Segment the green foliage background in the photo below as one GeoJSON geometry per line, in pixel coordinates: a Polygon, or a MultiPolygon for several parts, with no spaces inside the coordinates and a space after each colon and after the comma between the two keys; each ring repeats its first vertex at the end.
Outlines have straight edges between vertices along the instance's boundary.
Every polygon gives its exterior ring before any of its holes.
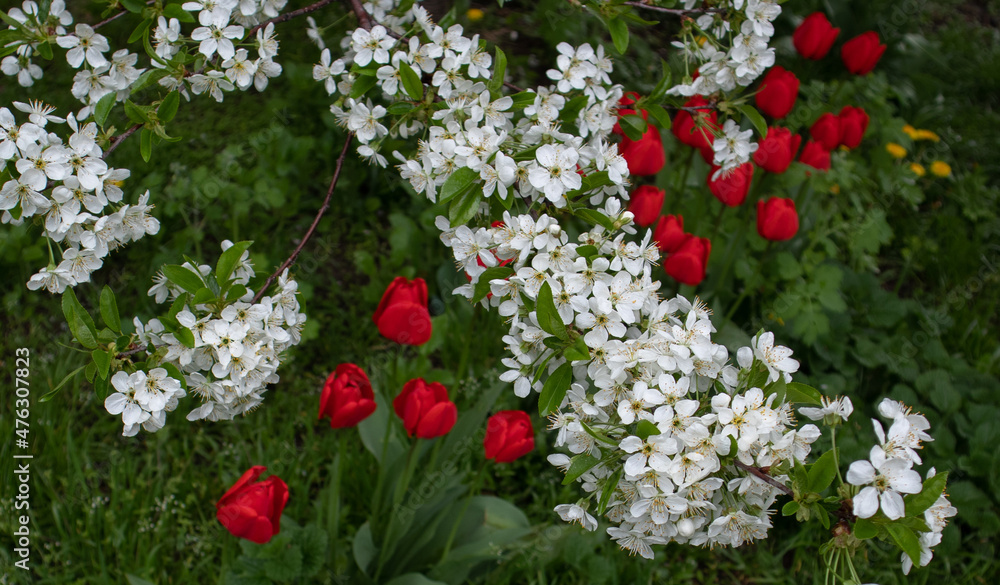
{"type": "MultiPolygon", "coordinates": [[[[997,2],[787,1],[776,38],[779,63],[803,79],[797,108],[783,125],[805,129],[822,113],[849,104],[865,107],[873,121],[859,150],[834,154],[832,171],[807,177],[803,167],[759,181],[755,195],[795,196],[803,227],[792,241],[770,247],[754,234],[752,202],[723,214],[703,184],[708,169],[697,156],[687,173],[688,151],[667,136],[668,165],[654,181],[669,192],[664,213],[684,213],[688,229],[704,237],[717,230],[707,280],[696,290],[715,310],[722,340],[734,348],[763,326],[796,352],[805,382],[854,399],[856,440],[841,446],[848,457],[862,457],[873,438],[866,416],[884,395],[918,405],[931,421],[935,441],[925,449],[925,461],[951,473],[950,497],[960,511],[928,569],[916,570],[906,582],[994,582],[997,578],[1000,405],[998,326],[1000,247],[998,209],[1000,47],[997,2]],[[799,59],[789,43],[794,19],[821,9],[843,30],[830,56],[817,64],[799,59]],[[866,30],[877,30],[890,48],[871,76],[848,76],[838,57],[840,43],[866,30]],[[907,163],[946,160],[954,171],[948,179],[916,178],[907,163]],[[901,129],[907,123],[939,133],[941,143],[910,143],[901,129]],[[910,154],[897,162],[884,150],[887,142],[903,143],[910,154]]],[[[124,583],[126,573],[157,583],[209,583],[246,565],[241,546],[214,519],[214,502],[249,465],[265,465],[291,486],[286,516],[302,525],[341,526],[318,575],[300,582],[343,583],[354,562],[349,542],[363,522],[376,463],[356,435],[349,437],[340,511],[328,505],[338,437],[314,418],[322,382],[338,363],[351,361],[366,367],[383,396],[393,396],[407,379],[419,375],[446,383],[462,410],[496,384],[504,328],[500,318],[449,294],[463,281],[432,226],[437,210],[412,194],[395,173],[372,169],[350,156],[331,208],[295,269],[310,324],[262,409],[231,424],[189,423],[176,413],[162,432],[127,440],[86,383],[74,382],[52,401],[31,407],[33,583],[124,583]],[[399,274],[428,280],[435,334],[423,348],[399,348],[380,338],[370,318],[386,284],[399,274]]],[[[94,308],[101,285],[115,288],[121,313],[150,318],[156,309],[145,293],[157,268],[186,254],[212,263],[222,239],[254,239],[253,260],[263,274],[291,253],[321,201],[343,138],[327,108],[330,101],[310,73],[318,54],[294,22],[279,26],[284,74],[264,93],[229,94],[222,105],[203,99],[182,106],[172,133],[184,141],[156,146],[150,164],[141,162],[137,141],[125,143],[109,162],[133,170],[126,194],[150,190],[162,231],[109,257],[91,285],[77,287],[82,303],[94,308]]],[[[652,562],[628,558],[600,532],[592,534],[561,524],[550,509],[578,496],[545,461],[551,441],[536,418],[537,450],[514,464],[490,467],[481,493],[502,496],[522,509],[533,526],[530,536],[503,547],[473,573],[477,583],[527,583],[818,582],[823,578],[815,551],[826,536],[777,517],[773,538],[755,547],[709,551],[669,546],[652,562]]],[[[23,284],[48,255],[31,230],[5,226],[0,232],[3,316],[0,364],[13,375],[14,348],[29,347],[34,399],[81,363],[54,297],[28,292],[23,284]]],[[[541,83],[556,42],[611,42],[601,21],[560,0],[479,5],[486,18],[469,23],[466,2],[455,5],[460,23],[506,50],[514,84],[541,83]]],[[[666,20],[645,30],[633,29],[628,57],[616,62],[616,81],[642,93],[656,84],[660,57],[672,59],[663,39],[677,24],[666,20]]],[[[0,441],[0,557],[7,573],[0,583],[28,582],[12,568],[12,439],[0,441]]],[[[67,111],[69,71],[58,55],[42,82],[27,90],[0,78],[0,103],[43,97],[67,111]]],[[[905,581],[887,547],[869,555],[867,579],[884,584],[905,581]]],[[[476,449],[466,449],[455,462],[468,487],[480,460],[476,449]]],[[[12,437],[13,393],[4,391],[0,436],[12,437]]],[[[122,46],[131,29],[126,18],[106,29],[113,46],[122,46]]],[[[504,389],[495,408],[533,408],[504,389]]],[[[318,14],[321,25],[339,18],[344,8],[335,5],[318,14]]],[[[97,6],[92,14],[73,6],[78,21],[97,21],[97,6]]],[[[334,46],[343,28],[332,27],[325,39],[334,46]]],[[[664,275],[665,293],[676,286],[664,275]]]]}

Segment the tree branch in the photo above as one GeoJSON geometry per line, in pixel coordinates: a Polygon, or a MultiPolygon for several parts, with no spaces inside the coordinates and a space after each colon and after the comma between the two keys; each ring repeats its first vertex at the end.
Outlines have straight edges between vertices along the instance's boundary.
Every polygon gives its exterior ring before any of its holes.
{"type": "Polygon", "coordinates": [[[368,30],[372,29],[371,19],[367,12],[364,8],[360,0],[348,0],[353,10],[359,21],[360,26],[368,30]]]}
{"type": "Polygon", "coordinates": [[[627,1],[622,4],[629,6],[650,10],[663,13],[680,16],[686,16],[690,14],[722,13],[722,9],[714,8],[692,9],[691,10],[681,9],[666,8],[641,2],[631,1],[627,1]]]}
{"type": "Polygon", "coordinates": [[[294,263],[297,257],[312,236],[325,212],[329,206],[332,195],[338,182],[344,161],[353,137],[353,133],[348,133],[342,150],[337,160],[335,170],[325,198],[312,223],[303,237],[293,252],[274,273],[270,275],[254,296],[250,304],[256,304],[278,276],[294,263]]]}
{"type": "Polygon", "coordinates": [[[272,19],[263,22],[250,29],[246,37],[248,39],[252,37],[258,30],[267,26],[268,24],[284,22],[303,15],[316,11],[325,6],[332,3],[335,0],[321,0],[310,5],[278,16],[272,19]]]}
{"type": "MultiPolygon", "coordinates": [[[[101,21],[91,26],[95,30],[123,16],[130,11],[123,10],[115,14],[102,21],[101,21]]],[[[146,5],[149,6],[154,4],[155,0],[148,0],[146,5]]]]}
{"type": "Polygon", "coordinates": [[[140,124],[136,124],[120,135],[113,138],[110,147],[106,150],[102,156],[102,159],[106,159],[121,143],[137,131],[137,130],[143,126],[140,124]]]}
{"type": "Polygon", "coordinates": [[[747,465],[738,460],[735,460],[735,465],[739,468],[753,475],[768,484],[780,490],[788,496],[794,496],[794,493],[792,489],[782,484],[766,473],[759,468],[747,465]]]}

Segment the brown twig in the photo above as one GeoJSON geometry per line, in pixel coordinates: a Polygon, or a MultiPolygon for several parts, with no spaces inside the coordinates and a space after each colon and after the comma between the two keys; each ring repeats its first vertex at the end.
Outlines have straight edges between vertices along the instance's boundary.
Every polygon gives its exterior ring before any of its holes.
{"type": "MultiPolygon", "coordinates": [[[[91,27],[95,30],[129,13],[127,10],[123,10],[115,14],[100,22],[99,22],[91,27]]],[[[155,0],[148,0],[146,4],[149,6],[154,4],[155,0]]]]}
{"type": "Polygon", "coordinates": [[[780,490],[788,496],[794,496],[794,493],[792,489],[782,484],[766,473],[759,468],[747,465],[738,460],[735,460],[735,464],[738,468],[748,472],[768,484],[780,490]]]}
{"type": "Polygon", "coordinates": [[[323,203],[319,209],[312,223],[293,252],[274,273],[270,275],[254,296],[251,304],[256,304],[276,278],[286,270],[295,260],[315,231],[319,222],[330,205],[330,200],[338,181],[344,161],[353,137],[353,133],[348,133],[342,150],[337,160],[333,176],[323,203]]]}
{"type": "Polygon", "coordinates": [[[251,38],[258,30],[267,26],[268,24],[284,22],[303,15],[316,11],[325,6],[333,2],[335,0],[321,0],[313,4],[278,16],[269,20],[263,22],[250,29],[246,38],[251,38]]]}
{"type": "Polygon", "coordinates": [[[144,346],[138,346],[123,352],[119,353],[114,358],[119,360],[132,355],[140,352],[147,351],[148,348],[144,346]]]}
{"type": "Polygon", "coordinates": [[[692,9],[691,10],[667,8],[639,2],[631,1],[627,1],[622,4],[629,6],[680,16],[685,16],[691,14],[722,13],[722,9],[714,8],[692,9]]]}
{"type": "Polygon", "coordinates": [[[524,89],[517,86],[513,84],[508,82],[504,82],[504,86],[512,90],[520,93],[525,91],[524,89]]]}
{"type": "Polygon", "coordinates": [[[136,124],[120,135],[113,138],[110,147],[106,150],[102,156],[102,159],[106,159],[121,143],[137,131],[137,130],[143,126],[140,124],[136,124]]]}
{"type": "Polygon", "coordinates": [[[371,20],[367,12],[364,8],[360,0],[348,0],[353,10],[359,21],[360,26],[369,31],[372,27],[371,20]]]}

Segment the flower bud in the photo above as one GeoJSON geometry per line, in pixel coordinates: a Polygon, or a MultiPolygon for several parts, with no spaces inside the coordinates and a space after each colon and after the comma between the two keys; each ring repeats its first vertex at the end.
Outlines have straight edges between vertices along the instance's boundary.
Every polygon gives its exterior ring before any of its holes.
{"type": "Polygon", "coordinates": [[[794,202],[790,199],[784,198],[772,197],[766,201],[762,200],[757,202],[757,228],[760,236],[771,241],[784,241],[792,238],[798,230],[799,222],[794,202]]]}
{"type": "Polygon", "coordinates": [[[793,43],[799,54],[808,59],[819,60],[826,56],[839,33],[840,29],[832,26],[825,14],[818,11],[806,17],[793,34],[793,43]]]}
{"type": "Polygon", "coordinates": [[[873,31],[868,31],[846,42],[841,49],[842,58],[846,68],[852,73],[858,75],[865,75],[872,71],[886,49],[886,45],[880,44],[879,35],[873,31]]]}

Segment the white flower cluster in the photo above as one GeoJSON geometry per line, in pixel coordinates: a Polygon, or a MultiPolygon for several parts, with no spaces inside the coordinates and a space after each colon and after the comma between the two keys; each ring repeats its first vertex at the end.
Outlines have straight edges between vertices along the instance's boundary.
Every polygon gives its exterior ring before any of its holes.
{"type": "MultiPolygon", "coordinates": [[[[923,487],[920,475],[912,466],[923,463],[917,451],[922,448],[922,443],[934,440],[927,432],[930,426],[927,419],[902,403],[886,398],[878,405],[879,414],[892,422],[887,434],[880,421],[872,419],[873,425],[879,444],[872,447],[868,459],[852,462],[847,473],[847,483],[862,488],[853,499],[854,514],[860,518],[870,518],[880,510],[890,520],[901,519],[905,514],[903,495],[920,493],[923,487]]],[[[921,554],[920,566],[928,565],[933,556],[931,548],[941,542],[941,534],[949,518],[958,512],[942,494],[933,505],[924,512],[924,521],[931,530],[920,535],[921,554]]],[[[908,555],[903,554],[901,559],[904,573],[908,574],[913,564],[908,555]]],[[[935,476],[933,467],[927,475],[927,479],[935,476]]]]}
{"type": "Polygon", "coordinates": [[[409,137],[426,130],[426,137],[411,157],[395,152],[401,174],[418,191],[434,201],[440,186],[458,170],[466,168],[480,175],[485,198],[495,195],[506,202],[509,197],[546,201],[562,208],[567,204],[567,194],[582,188],[584,176],[605,171],[609,177],[602,191],[594,193],[593,203],[599,203],[607,193],[627,196],[627,164],[615,145],[604,141],[617,120],[617,104],[623,93],[620,86],[610,84],[611,63],[602,50],[584,44],[576,49],[565,43],[559,45],[558,67],[547,74],[557,85],[538,88],[517,108],[511,96],[497,97],[486,86],[491,74],[492,57],[482,48],[478,35],[465,37],[459,24],[446,30],[431,23],[422,7],[415,6],[407,13],[416,24],[405,44],[392,37],[399,34],[380,25],[352,31],[349,53],[333,61],[328,48],[323,51],[320,63],[314,67],[314,78],[324,83],[329,94],[343,94],[331,109],[361,143],[358,152],[383,167],[388,163],[379,148],[386,137],[409,137]],[[402,68],[431,79],[429,88],[440,100],[430,120],[409,119],[388,128],[380,121],[389,113],[386,105],[346,97],[365,75],[353,71],[351,66],[373,68],[374,80],[386,101],[407,101],[402,68]],[[578,130],[575,134],[564,131],[570,124],[578,130]]]}
{"type": "Polygon", "coordinates": [[[111,415],[121,414],[124,427],[123,436],[135,436],[141,428],[149,432],[155,432],[164,426],[167,412],[174,411],[180,398],[187,395],[179,381],[169,376],[165,368],[153,368],[147,373],[141,370],[129,374],[124,371],[118,371],[112,376],[111,383],[115,391],[105,399],[105,407],[111,415]]]}
{"type": "MultiPolygon", "coordinates": [[[[181,372],[189,392],[201,399],[202,403],[187,415],[188,420],[228,420],[251,411],[261,403],[268,385],[280,381],[277,372],[286,350],[300,342],[307,315],[301,313],[297,297],[297,282],[288,278],[287,271],[278,278],[275,294],[263,297],[253,304],[254,291],[248,289],[237,301],[230,303],[186,304],[173,315],[178,325],[192,334],[194,342],[187,346],[175,333],[169,332],[160,318],[144,323],[135,317],[138,342],[150,348],[154,357],[149,361],[158,365],[171,364],[181,372]]],[[[149,292],[159,304],[185,293],[161,274],[149,292]]],[[[255,275],[248,253],[244,252],[234,272],[233,286],[245,287],[255,275]]],[[[205,279],[213,270],[207,265],[195,267],[185,262],[184,267],[205,279]]],[[[149,424],[142,424],[147,431],[155,431],[162,426],[162,417],[154,424],[155,413],[150,413],[149,424]]],[[[139,396],[126,396],[134,403],[148,411],[139,396]]],[[[228,249],[233,243],[225,241],[222,250],[228,249]]],[[[126,435],[129,429],[126,419],[126,435]]]]}
{"type": "MultiPolygon", "coordinates": [[[[709,95],[751,85],[768,68],[775,63],[775,50],[767,45],[774,34],[773,22],[782,12],[777,0],[746,0],[744,9],[744,0],[732,0],[727,4],[720,7],[728,11],[707,13],[686,22],[682,40],[671,43],[683,52],[686,64],[690,68],[693,62],[698,75],[695,80],[688,76],[685,83],[676,85],[668,90],[667,94],[684,96],[709,95]],[[735,29],[740,32],[734,36],[735,29]]],[[[753,133],[749,130],[740,132],[737,122],[727,121],[722,132],[713,142],[714,164],[720,167],[714,178],[748,162],[758,145],[750,140],[753,133]]],[[[694,0],[687,0],[684,7],[689,10],[694,7],[694,0]]]]}
{"type": "Polygon", "coordinates": [[[28,114],[28,121],[19,125],[10,109],[0,107],[0,175],[10,177],[0,188],[0,221],[18,225],[35,216],[40,217],[44,237],[61,249],[61,262],[57,263],[53,252],[50,265],[42,269],[29,280],[28,289],[44,288],[53,293],[62,293],[66,287],[89,281],[91,273],[100,268],[109,252],[127,243],[158,232],[160,223],[148,213],[154,207],[148,204],[148,191],[140,196],[136,204],[123,204],[122,182],[130,176],[129,170],[110,168],[102,158],[103,151],[97,143],[98,128],[93,122],[81,126],[71,113],[66,120],[53,115],[54,108],[39,102],[14,102],[15,109],[28,114]],[[65,141],[48,127],[48,123],[67,124],[72,133],[65,141]]]}
{"type": "Polygon", "coordinates": [[[74,68],[81,69],[74,77],[71,93],[87,107],[79,114],[82,119],[86,118],[91,108],[106,95],[114,93],[116,101],[123,101],[131,94],[131,87],[140,77],[145,70],[135,68],[139,55],[122,48],[114,52],[109,60],[103,55],[111,49],[106,37],[97,33],[90,25],[81,23],[76,25],[74,33],[57,37],[56,42],[59,46],[68,50],[66,56],[67,62],[74,68]]]}
{"type": "MultiPolygon", "coordinates": [[[[66,27],[73,22],[73,17],[65,6],[65,0],[52,0],[47,18],[42,20],[39,5],[33,0],[25,0],[20,8],[14,7],[7,12],[8,16],[18,23],[28,37],[24,40],[7,43],[4,47],[16,46],[14,54],[4,57],[0,64],[0,71],[9,76],[16,76],[19,84],[24,87],[31,87],[35,80],[41,79],[43,75],[42,68],[30,60],[33,56],[40,55],[38,44],[47,40],[51,30],[57,35],[66,35],[66,27]]],[[[15,28],[9,25],[7,30],[15,28]]]]}

